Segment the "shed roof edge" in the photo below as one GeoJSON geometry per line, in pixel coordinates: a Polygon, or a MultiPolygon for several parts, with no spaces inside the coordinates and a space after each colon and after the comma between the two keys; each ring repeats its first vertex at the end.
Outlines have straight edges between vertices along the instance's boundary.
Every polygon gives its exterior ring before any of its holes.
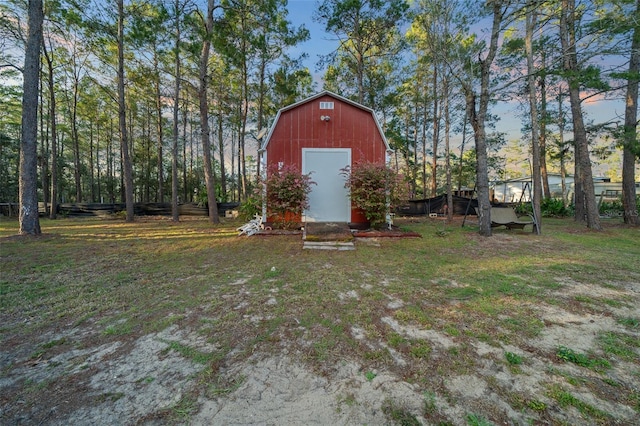
{"type": "Polygon", "coordinates": [[[343,102],[351,105],[355,107],[366,111],[370,113],[377,127],[385,146],[387,152],[392,151],[385,135],[373,109],[351,100],[328,90],[324,90],[320,92],[304,99],[279,109],[273,122],[261,146],[260,151],[265,151],[282,113],[295,108],[301,105],[312,101],[326,95],[333,97],[343,102]]]}

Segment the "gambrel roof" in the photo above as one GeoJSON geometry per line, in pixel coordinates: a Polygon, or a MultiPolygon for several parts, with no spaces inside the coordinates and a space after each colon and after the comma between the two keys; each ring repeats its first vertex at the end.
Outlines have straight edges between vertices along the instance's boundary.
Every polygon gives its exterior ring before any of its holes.
{"type": "Polygon", "coordinates": [[[273,123],[261,146],[261,151],[266,150],[268,144],[279,121],[282,114],[303,105],[323,97],[328,96],[333,98],[340,102],[348,104],[364,111],[371,115],[371,117],[375,124],[385,145],[387,151],[392,151],[382,129],[373,109],[370,108],[344,97],[330,91],[325,90],[295,103],[284,107],[279,110],[273,123]]]}

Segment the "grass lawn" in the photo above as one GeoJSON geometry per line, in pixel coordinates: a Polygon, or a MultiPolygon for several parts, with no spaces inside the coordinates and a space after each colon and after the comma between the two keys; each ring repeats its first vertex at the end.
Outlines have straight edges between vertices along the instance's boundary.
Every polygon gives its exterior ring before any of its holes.
{"type": "Polygon", "coordinates": [[[237,236],[238,220],[211,226],[206,220],[189,218],[175,224],[164,218],[138,218],[133,224],[101,219],[41,220],[42,237],[18,237],[16,220],[0,219],[0,424],[83,423],[93,416],[108,422],[115,417],[123,423],[206,423],[206,407],[214,401],[220,413],[260,378],[249,366],[277,358],[305,368],[306,374],[326,381],[315,390],[327,395],[332,418],[340,424],[381,420],[391,424],[639,424],[640,416],[640,229],[605,220],[603,232],[592,232],[568,219],[545,219],[543,234],[495,229],[492,238],[479,237],[477,228],[423,218],[397,220],[402,228],[419,233],[423,238],[382,238],[357,241],[355,252],[302,250],[301,235],[237,236]],[[334,387],[346,366],[352,366],[350,381],[334,387]]]}

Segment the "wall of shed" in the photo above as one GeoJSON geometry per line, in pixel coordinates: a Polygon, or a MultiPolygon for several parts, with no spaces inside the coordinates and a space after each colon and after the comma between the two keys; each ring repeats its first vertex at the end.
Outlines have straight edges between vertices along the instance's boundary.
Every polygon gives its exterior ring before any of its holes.
{"type": "MultiPolygon", "coordinates": [[[[352,165],[357,162],[366,161],[384,164],[386,159],[386,147],[377,125],[370,112],[361,109],[330,96],[323,96],[286,111],[282,111],[276,126],[273,130],[266,150],[268,165],[281,163],[285,165],[294,164],[302,171],[302,148],[351,148],[352,165]],[[320,109],[320,102],[334,102],[334,110],[320,109]],[[322,121],[320,116],[330,116],[329,121],[322,121]]],[[[352,222],[359,223],[367,221],[363,213],[357,209],[352,209],[351,218],[352,222]]]]}

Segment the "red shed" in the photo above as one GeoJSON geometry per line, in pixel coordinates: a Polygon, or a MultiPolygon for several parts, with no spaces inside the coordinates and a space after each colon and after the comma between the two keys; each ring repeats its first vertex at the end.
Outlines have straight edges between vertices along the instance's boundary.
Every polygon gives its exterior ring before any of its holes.
{"type": "Polygon", "coordinates": [[[260,152],[260,159],[263,171],[273,164],[280,166],[294,164],[303,174],[312,173],[311,178],[317,185],[312,185],[309,197],[309,207],[300,219],[304,222],[332,222],[367,223],[364,213],[352,207],[348,191],[344,186],[346,180],[339,170],[358,162],[365,161],[384,164],[389,160],[391,151],[373,110],[369,108],[331,92],[324,91],[306,99],[279,110],[273,124],[262,145],[260,152]]]}

